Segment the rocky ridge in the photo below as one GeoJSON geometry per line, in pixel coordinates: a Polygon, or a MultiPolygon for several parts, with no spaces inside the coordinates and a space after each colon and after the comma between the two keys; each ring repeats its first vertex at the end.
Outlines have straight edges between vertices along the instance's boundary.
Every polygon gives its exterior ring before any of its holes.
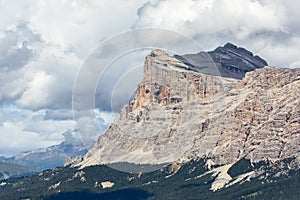
{"type": "Polygon", "coordinates": [[[226,43],[223,47],[217,47],[214,51],[204,52],[200,52],[196,54],[176,55],[175,56],[177,59],[188,65],[191,70],[203,73],[212,75],[232,78],[241,79],[245,76],[245,73],[261,68],[269,64],[263,59],[249,51],[241,47],[238,47],[230,43],[226,43]]]}
{"type": "Polygon", "coordinates": [[[31,151],[25,152],[23,152],[15,156],[9,158],[5,158],[5,157],[0,158],[0,162],[2,161],[11,163],[12,164],[17,164],[22,165],[33,168],[43,170],[54,168],[59,166],[63,166],[66,161],[69,157],[74,157],[86,154],[87,152],[86,147],[80,144],[75,145],[75,144],[68,143],[64,141],[65,142],[59,143],[61,144],[51,146],[46,148],[42,148],[31,151]]]}
{"type": "MultiPolygon", "coordinates": [[[[177,161],[182,162],[197,158],[207,158],[212,165],[223,165],[235,163],[242,158],[250,159],[254,163],[263,160],[274,162],[282,159],[294,157],[299,162],[300,150],[300,104],[299,100],[300,82],[300,69],[286,69],[267,67],[248,72],[243,80],[218,76],[202,73],[196,70],[192,70],[190,65],[175,57],[171,56],[160,50],[154,50],[146,58],[144,70],[144,78],[137,88],[134,101],[123,107],[119,117],[98,140],[93,149],[87,153],[83,160],[77,160],[77,165],[84,167],[92,165],[120,162],[129,162],[145,164],[159,164],[177,161]]],[[[256,57],[257,62],[264,63],[261,58],[256,57]]],[[[254,56],[245,50],[245,55],[254,56]]]]}

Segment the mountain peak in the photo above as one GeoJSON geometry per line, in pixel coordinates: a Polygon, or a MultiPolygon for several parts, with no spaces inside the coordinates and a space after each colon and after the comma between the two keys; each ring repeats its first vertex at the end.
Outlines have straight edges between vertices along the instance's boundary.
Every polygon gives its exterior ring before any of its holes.
{"type": "Polygon", "coordinates": [[[161,57],[168,56],[168,54],[164,51],[160,49],[155,49],[151,51],[149,55],[152,57],[161,57]]]}
{"type": "MultiPolygon", "coordinates": [[[[217,48],[212,52],[218,52],[227,53],[227,54],[231,52],[231,53],[235,53],[236,55],[240,55],[248,57],[251,59],[256,60],[252,52],[242,47],[239,47],[231,43],[226,43],[223,47],[219,47],[217,48]]],[[[266,61],[260,58],[262,60],[260,60],[264,66],[268,65],[266,61]]],[[[260,68],[259,66],[258,68],[260,68]]]]}
{"type": "Polygon", "coordinates": [[[153,49],[146,57],[144,71],[144,81],[145,79],[147,80],[148,79],[147,75],[145,75],[147,71],[149,72],[153,66],[156,66],[160,68],[163,68],[171,70],[178,70],[180,71],[189,70],[189,66],[186,65],[179,60],[165,52],[165,51],[158,49],[153,49]]]}
{"type": "Polygon", "coordinates": [[[244,48],[235,45],[231,43],[226,43],[224,46],[216,48],[214,51],[204,52],[200,52],[196,54],[175,55],[176,58],[184,63],[189,66],[191,70],[202,73],[212,75],[225,77],[230,78],[241,79],[246,75],[244,74],[248,72],[269,65],[266,61],[258,56],[254,56],[252,52],[244,48]]]}
{"type": "Polygon", "coordinates": [[[239,48],[235,45],[229,42],[225,44],[224,47],[224,48],[229,49],[235,49],[239,48]]]}
{"type": "Polygon", "coordinates": [[[300,157],[299,148],[300,134],[294,134],[300,132],[299,114],[300,108],[298,101],[300,88],[299,81],[300,69],[280,69],[272,67],[262,67],[266,64],[262,62],[246,50],[231,44],[227,44],[211,52],[181,56],[171,56],[161,50],[153,50],[146,58],[144,69],[143,79],[136,89],[134,100],[128,104],[124,106],[119,116],[104,134],[100,136],[97,143],[94,147],[77,165],[84,167],[92,165],[126,162],[145,164],[162,164],[177,161],[184,162],[191,159],[206,158],[218,165],[230,165],[245,157],[254,163],[267,159],[273,161],[294,157],[300,157]],[[223,74],[217,75],[206,73],[199,66],[208,68],[211,60],[217,65],[223,74]],[[190,65],[181,61],[185,58],[201,63],[190,65]],[[233,77],[234,74],[243,75],[242,81],[233,77]],[[229,78],[222,76],[227,71],[229,78]],[[226,65],[231,67],[226,71],[226,65]]]}
{"type": "MultiPolygon", "coordinates": [[[[280,96],[294,103],[287,105],[294,108],[296,102],[285,95],[286,90],[283,86],[288,84],[299,76],[299,70],[295,72],[273,68],[257,69],[249,74],[241,81],[198,72],[188,65],[160,50],[153,50],[146,58],[144,69],[144,77],[136,90],[134,100],[122,109],[120,116],[104,134],[100,136],[97,144],[80,165],[85,166],[97,163],[104,163],[117,162],[152,163],[159,164],[172,161],[184,157],[203,156],[212,158],[215,163],[222,164],[232,163],[244,156],[249,155],[250,160],[259,161],[265,155],[275,160],[274,156],[253,150],[254,147],[258,149],[265,148],[260,145],[252,146],[257,143],[256,135],[267,140],[265,133],[270,129],[275,130],[272,121],[273,117],[280,119],[288,131],[289,122],[285,118],[281,120],[282,115],[275,111],[278,107],[276,101],[268,101],[280,96]],[[260,90],[273,90],[266,93],[264,99],[257,99],[263,96],[260,90]],[[256,101],[257,108],[251,112],[252,101],[256,101]],[[280,79],[274,78],[269,74],[277,74],[280,79]],[[263,107],[266,105],[271,106],[273,110],[263,107]],[[239,130],[239,136],[234,130],[239,130]],[[258,81],[257,74],[261,74],[258,81]],[[265,80],[263,74],[269,78],[265,80]],[[231,102],[227,106],[224,102],[231,102]],[[274,90],[272,86],[279,87],[274,90]]],[[[219,63],[228,63],[242,57],[242,61],[236,63],[244,62],[250,71],[249,63],[253,65],[255,58],[239,47],[235,48],[231,45],[226,45],[209,54],[215,59],[225,56],[219,63]]],[[[276,152],[282,156],[283,154],[279,143],[276,149],[270,147],[269,151],[276,152]]],[[[291,110],[289,115],[297,111],[291,110]]]]}

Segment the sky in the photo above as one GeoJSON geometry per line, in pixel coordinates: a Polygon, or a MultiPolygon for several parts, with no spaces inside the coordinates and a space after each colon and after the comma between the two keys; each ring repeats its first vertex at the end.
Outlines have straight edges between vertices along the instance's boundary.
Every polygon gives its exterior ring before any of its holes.
{"type": "MultiPolygon", "coordinates": [[[[147,27],[173,30],[195,40],[206,50],[211,50],[228,42],[247,48],[268,61],[269,65],[280,67],[300,67],[300,14],[298,10],[300,3],[294,0],[178,0],[142,0],[138,1],[126,0],[22,0],[0,0],[0,155],[9,156],[25,151],[57,144],[67,139],[65,132],[70,130],[76,134],[76,124],[73,118],[72,103],[72,93],[78,72],[89,55],[100,43],[117,34],[134,29],[147,27]]],[[[133,85],[127,86],[127,81],[117,81],[112,78],[105,80],[104,85],[106,89],[100,89],[95,93],[97,105],[95,114],[101,126],[106,127],[111,123],[122,105],[130,100],[134,92],[135,85],[142,79],[138,76],[134,78],[133,85]],[[106,91],[114,90],[114,95],[118,101],[112,110],[101,96],[106,91]],[[115,90],[116,85],[121,89],[115,90]]],[[[144,51],[134,55],[119,59],[114,65],[118,65],[135,67],[136,73],[141,75],[144,57],[148,51],[144,51]]],[[[82,119],[82,124],[88,124],[90,119],[82,119]]],[[[90,130],[86,128],[87,136],[90,130]]],[[[116,74],[117,70],[110,72],[116,74]]]]}

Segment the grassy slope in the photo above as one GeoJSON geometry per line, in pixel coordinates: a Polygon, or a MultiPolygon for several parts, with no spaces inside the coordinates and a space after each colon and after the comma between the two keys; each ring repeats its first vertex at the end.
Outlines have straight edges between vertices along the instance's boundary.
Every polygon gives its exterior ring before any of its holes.
{"type": "Polygon", "coordinates": [[[39,170],[34,169],[29,167],[20,165],[1,161],[0,164],[0,180],[3,179],[5,179],[11,177],[21,176],[23,175],[35,173],[39,171],[39,170]]]}

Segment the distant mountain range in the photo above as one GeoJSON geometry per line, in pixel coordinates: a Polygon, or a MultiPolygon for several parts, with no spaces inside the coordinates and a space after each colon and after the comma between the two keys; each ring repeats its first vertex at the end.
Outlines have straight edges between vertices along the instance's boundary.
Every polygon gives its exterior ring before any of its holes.
{"type": "Polygon", "coordinates": [[[63,142],[58,145],[54,145],[49,147],[21,153],[15,156],[7,158],[5,157],[0,157],[0,161],[4,161],[6,162],[13,163],[26,166],[33,168],[42,170],[49,169],[61,166],[63,166],[66,161],[69,157],[74,157],[86,154],[87,152],[87,148],[80,144],[74,144],[67,142],[63,142]]]}
{"type": "Polygon", "coordinates": [[[25,176],[31,175],[36,173],[40,171],[41,170],[39,170],[25,166],[20,165],[6,162],[0,161],[0,180],[5,179],[16,177],[25,176]]]}

